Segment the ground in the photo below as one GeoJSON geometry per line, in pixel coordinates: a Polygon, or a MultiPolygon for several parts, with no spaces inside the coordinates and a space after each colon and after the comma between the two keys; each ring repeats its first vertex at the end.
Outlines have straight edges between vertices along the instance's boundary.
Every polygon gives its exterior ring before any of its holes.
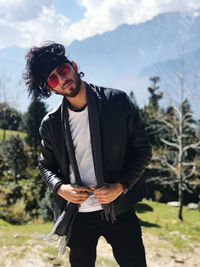
{"type": "MultiPolygon", "coordinates": [[[[50,243],[50,244],[36,236],[31,240],[29,240],[20,246],[2,246],[0,252],[0,266],[5,267],[44,267],[65,266],[69,266],[69,262],[67,261],[68,253],[64,255],[58,255],[56,251],[56,243],[50,243]]],[[[167,242],[162,236],[155,235],[147,233],[143,233],[143,238],[146,250],[146,252],[148,267],[165,267],[163,266],[172,267],[199,267],[200,265],[200,256],[199,258],[200,243],[192,244],[191,250],[181,252],[174,249],[169,249],[167,242]]],[[[100,238],[98,245],[98,250],[97,267],[115,267],[119,266],[115,263],[112,253],[111,247],[107,244],[103,238],[100,238]]],[[[17,235],[12,238],[18,238],[17,235]]]]}

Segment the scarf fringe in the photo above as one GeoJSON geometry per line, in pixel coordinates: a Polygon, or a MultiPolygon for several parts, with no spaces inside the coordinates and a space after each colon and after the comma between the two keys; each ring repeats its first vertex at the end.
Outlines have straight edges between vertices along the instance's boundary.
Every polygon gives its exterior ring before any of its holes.
{"type": "Polygon", "coordinates": [[[44,237],[45,241],[50,242],[57,242],[58,240],[59,244],[58,242],[57,252],[60,254],[65,254],[65,253],[67,250],[67,244],[68,236],[66,235],[60,236],[56,234],[54,234],[52,235],[51,233],[49,234],[44,237]]]}
{"type": "Polygon", "coordinates": [[[103,208],[106,221],[111,221],[113,223],[115,222],[116,218],[115,208],[113,203],[108,203],[110,204],[103,204],[102,206],[103,208]]]}

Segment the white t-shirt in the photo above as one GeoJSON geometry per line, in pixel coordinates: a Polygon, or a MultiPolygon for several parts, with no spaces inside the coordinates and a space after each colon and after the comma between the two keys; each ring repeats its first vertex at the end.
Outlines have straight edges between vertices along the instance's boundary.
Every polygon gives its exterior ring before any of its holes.
{"type": "MultiPolygon", "coordinates": [[[[95,175],[91,144],[90,132],[89,127],[88,110],[87,106],[81,111],[73,111],[68,108],[69,116],[69,122],[71,134],[74,146],[75,151],[75,155],[79,171],[82,183],[84,186],[95,187],[97,183],[95,175]]],[[[95,198],[93,193],[90,193],[89,197],[81,204],[79,208],[79,212],[90,212],[95,211],[103,209],[101,205],[95,198]]],[[[71,184],[75,184],[75,178],[71,164],[70,166],[70,178],[71,184]]]]}

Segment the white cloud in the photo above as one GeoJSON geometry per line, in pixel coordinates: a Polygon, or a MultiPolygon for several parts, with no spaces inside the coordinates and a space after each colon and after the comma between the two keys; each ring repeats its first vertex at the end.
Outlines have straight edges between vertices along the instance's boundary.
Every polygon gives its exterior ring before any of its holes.
{"type": "Polygon", "coordinates": [[[122,23],[135,24],[151,19],[160,13],[172,11],[194,10],[200,8],[200,0],[124,0],[73,0],[86,9],[83,19],[75,23],[71,23],[69,19],[65,16],[57,13],[54,6],[55,0],[36,0],[32,1],[24,0],[16,0],[10,1],[4,0],[0,0],[0,32],[1,36],[0,43],[0,48],[16,45],[23,47],[28,47],[34,44],[47,40],[53,40],[67,44],[76,39],[80,40],[93,35],[103,33],[114,29],[122,23]]]}
{"type": "Polygon", "coordinates": [[[108,0],[110,1],[102,0],[79,0],[79,4],[85,7],[87,11],[86,10],[85,16],[82,20],[70,26],[66,31],[71,40],[76,39],[80,40],[98,33],[101,34],[106,31],[112,30],[121,24],[126,23],[131,24],[135,24],[143,22],[152,18],[160,13],[174,11],[185,11],[194,10],[200,8],[200,1],[198,0],[157,0],[108,0]]]}
{"type": "Polygon", "coordinates": [[[67,28],[69,21],[64,15],[56,14],[56,12],[52,5],[49,9],[43,5],[39,14],[38,13],[36,18],[25,21],[10,21],[3,19],[0,20],[0,31],[1,35],[0,44],[0,48],[16,45],[22,47],[28,47],[35,44],[40,43],[45,40],[51,40],[60,41],[65,43],[69,40],[64,36],[63,29],[67,28]]]}
{"type": "Polygon", "coordinates": [[[27,20],[36,18],[38,14],[42,10],[42,6],[44,5],[48,6],[53,4],[54,0],[36,0],[32,1],[22,0],[14,0],[10,1],[6,0],[0,0],[0,18],[5,20],[8,21],[25,21],[27,20]]]}

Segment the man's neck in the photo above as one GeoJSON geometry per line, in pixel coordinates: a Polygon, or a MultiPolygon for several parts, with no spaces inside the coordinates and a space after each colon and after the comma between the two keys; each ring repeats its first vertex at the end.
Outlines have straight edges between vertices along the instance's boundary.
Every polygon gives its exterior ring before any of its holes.
{"type": "Polygon", "coordinates": [[[73,110],[77,110],[82,108],[87,104],[86,87],[84,81],[81,80],[80,91],[76,97],[66,97],[70,105],[70,108],[73,110]]]}

